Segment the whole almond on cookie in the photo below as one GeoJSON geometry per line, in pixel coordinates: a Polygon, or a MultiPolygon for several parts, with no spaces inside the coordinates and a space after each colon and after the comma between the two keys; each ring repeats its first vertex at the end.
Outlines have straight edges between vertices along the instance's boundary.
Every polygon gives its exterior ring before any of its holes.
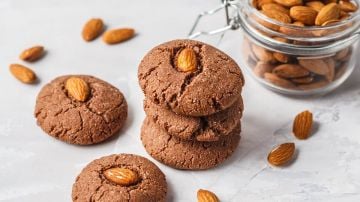
{"type": "Polygon", "coordinates": [[[116,29],[110,30],[105,32],[103,36],[103,41],[108,44],[115,44],[120,43],[127,40],[131,39],[135,34],[135,30],[131,28],[119,28],[121,29],[116,29]]]}
{"type": "Polygon", "coordinates": [[[200,189],[199,191],[198,189],[197,196],[198,202],[218,202],[220,201],[216,195],[212,192],[207,190],[200,189]]]}
{"type": "Polygon", "coordinates": [[[176,66],[178,70],[184,72],[188,72],[195,71],[197,68],[197,58],[196,54],[194,50],[190,48],[185,48],[181,50],[177,56],[176,61],[176,66]]]}
{"type": "Polygon", "coordinates": [[[140,178],[137,172],[130,170],[130,169],[115,167],[116,168],[112,168],[105,170],[104,175],[106,178],[107,179],[112,182],[122,186],[130,186],[135,184],[140,181],[140,178]]]}
{"type": "Polygon", "coordinates": [[[43,56],[44,52],[44,47],[42,46],[35,46],[33,47],[32,47],[23,51],[20,55],[19,58],[22,60],[30,62],[33,62],[39,59],[43,56]]]}
{"type": "Polygon", "coordinates": [[[305,6],[295,6],[290,8],[290,14],[291,18],[295,20],[295,21],[299,21],[305,24],[306,25],[313,25],[315,24],[315,20],[317,16],[317,11],[309,7],[305,6]]]}
{"type": "Polygon", "coordinates": [[[280,166],[284,165],[289,162],[292,158],[294,154],[295,150],[295,144],[293,143],[284,143],[276,147],[268,154],[268,158],[267,159],[269,163],[275,166],[280,166]]]}
{"type": "Polygon", "coordinates": [[[90,19],[84,26],[82,32],[82,36],[85,41],[91,41],[98,37],[102,32],[104,28],[104,24],[102,20],[103,19],[97,18],[92,18],[94,19],[90,19]]]}
{"type": "Polygon", "coordinates": [[[295,117],[293,124],[293,132],[295,136],[299,139],[307,139],[310,135],[312,129],[313,121],[313,116],[311,112],[309,111],[305,111],[300,113],[295,117]]]}
{"type": "Polygon", "coordinates": [[[315,25],[319,25],[320,26],[324,23],[330,20],[336,20],[340,18],[340,14],[341,10],[338,4],[334,3],[330,3],[330,4],[325,5],[319,12],[315,20],[315,25]]]}
{"type": "Polygon", "coordinates": [[[34,83],[36,80],[36,74],[29,68],[19,64],[11,64],[9,68],[12,75],[20,81],[24,83],[29,84],[34,83]]]}
{"type": "Polygon", "coordinates": [[[65,84],[65,88],[67,91],[69,95],[70,95],[77,100],[83,102],[87,100],[89,96],[90,92],[89,86],[88,85],[83,79],[76,77],[72,77],[68,79],[67,79],[65,84]]]}

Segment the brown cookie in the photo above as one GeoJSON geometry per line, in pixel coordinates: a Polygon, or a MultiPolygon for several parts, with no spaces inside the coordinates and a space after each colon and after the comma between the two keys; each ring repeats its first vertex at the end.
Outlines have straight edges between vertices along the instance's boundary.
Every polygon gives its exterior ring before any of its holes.
{"type": "Polygon", "coordinates": [[[86,202],[90,201],[105,202],[121,202],[125,201],[134,202],[142,201],[155,202],[166,201],[167,186],[165,176],[157,166],[146,158],[140,156],[129,154],[121,154],[117,155],[113,155],[107,156],[93,161],[85,167],[76,179],[72,189],[72,200],[75,202],[86,202]],[[115,183],[107,178],[105,172],[111,168],[123,168],[128,169],[136,173],[139,179],[135,184],[125,186],[115,183]]]}
{"type": "Polygon", "coordinates": [[[211,46],[198,41],[188,40],[175,40],[160,45],[154,48],[144,57],[139,66],[138,75],[140,85],[145,94],[148,99],[164,108],[167,108],[179,114],[190,116],[207,116],[225,109],[229,107],[239,98],[244,81],[242,73],[236,62],[227,55],[219,50],[211,46]],[[193,50],[197,58],[197,66],[195,70],[185,72],[179,71],[175,64],[179,52],[185,48],[189,48],[193,50]]]}
{"type": "Polygon", "coordinates": [[[38,125],[48,134],[56,138],[71,144],[87,145],[101,142],[115,134],[121,129],[124,124],[127,117],[127,103],[122,93],[115,87],[101,80],[91,76],[81,75],[70,75],[58,77],[43,87],[37,98],[35,109],[35,115],[38,125]],[[90,93],[89,97],[84,103],[76,100],[70,96],[65,88],[65,81],[71,77],[77,77],[83,79],[88,85],[90,89],[90,93]]]}
{"type": "Polygon", "coordinates": [[[229,136],[221,138],[220,141],[212,142],[185,141],[173,136],[169,135],[152,121],[151,119],[147,118],[144,121],[141,131],[141,140],[147,152],[155,159],[171,167],[179,169],[199,170],[213,168],[221,163],[233,154],[240,141],[240,124],[229,136]]]}
{"type": "Polygon", "coordinates": [[[240,124],[240,120],[242,115],[243,107],[244,109],[242,98],[241,98],[228,108],[224,110],[208,116],[204,117],[193,117],[189,116],[179,115],[170,110],[165,109],[155,104],[148,99],[145,99],[144,104],[144,109],[147,116],[170,135],[173,135],[184,140],[190,140],[195,139],[198,141],[217,141],[222,136],[226,136],[232,131],[240,124]]]}

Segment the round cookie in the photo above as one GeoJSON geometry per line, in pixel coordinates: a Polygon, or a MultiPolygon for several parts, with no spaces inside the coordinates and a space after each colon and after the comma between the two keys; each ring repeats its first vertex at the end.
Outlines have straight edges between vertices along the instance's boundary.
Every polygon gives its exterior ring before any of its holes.
{"type": "Polygon", "coordinates": [[[206,116],[223,110],[231,106],[240,96],[242,87],[244,83],[243,75],[239,67],[234,60],[224,53],[217,49],[201,42],[190,40],[174,40],[155,47],[143,58],[139,66],[138,75],[140,85],[146,97],[156,104],[160,105],[161,107],[170,109],[179,114],[190,116],[206,116]],[[189,71],[185,72],[179,71],[175,64],[179,52],[185,48],[190,48],[196,53],[198,68],[194,71],[189,71]]]}
{"type": "Polygon", "coordinates": [[[136,201],[160,202],[166,200],[167,186],[165,176],[157,166],[146,158],[140,156],[129,154],[121,154],[117,155],[113,155],[107,156],[93,161],[85,167],[76,179],[72,189],[72,200],[75,202],[86,202],[91,201],[104,202],[113,201],[111,202],[136,201]],[[140,179],[140,181],[133,185],[126,186],[117,184],[105,177],[104,172],[108,169],[118,167],[128,169],[137,173],[140,179]]]}
{"type": "Polygon", "coordinates": [[[38,125],[47,133],[51,136],[68,143],[82,145],[86,145],[98,143],[103,141],[115,134],[121,129],[124,124],[127,117],[127,104],[123,95],[118,89],[106,82],[94,77],[85,75],[68,75],[59,77],[44,86],[41,90],[36,100],[35,113],[38,125]],[[88,85],[90,89],[90,93],[89,97],[84,103],[76,100],[70,96],[65,88],[65,81],[71,77],[77,77],[83,79],[88,85]]]}
{"type": "Polygon", "coordinates": [[[171,167],[179,169],[199,170],[213,168],[221,163],[233,154],[239,143],[240,139],[240,124],[229,136],[221,138],[220,141],[212,142],[185,141],[170,135],[169,135],[148,118],[145,118],[141,131],[141,140],[147,152],[155,159],[171,167]]]}
{"type": "Polygon", "coordinates": [[[145,99],[144,104],[144,109],[148,118],[149,118],[164,130],[170,135],[173,135],[184,140],[190,140],[195,139],[198,141],[218,141],[221,136],[226,136],[237,127],[240,123],[244,106],[243,105],[242,98],[239,98],[233,105],[228,108],[224,110],[208,116],[204,117],[193,117],[189,116],[179,115],[170,110],[165,109],[155,104],[151,101],[149,99],[145,99]]]}

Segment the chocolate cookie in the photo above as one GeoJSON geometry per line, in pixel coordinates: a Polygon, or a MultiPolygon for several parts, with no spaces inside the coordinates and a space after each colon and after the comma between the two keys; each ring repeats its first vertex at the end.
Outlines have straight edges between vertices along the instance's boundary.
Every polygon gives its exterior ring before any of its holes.
{"type": "Polygon", "coordinates": [[[240,125],[233,131],[231,135],[221,138],[219,141],[213,142],[184,141],[174,136],[169,135],[152,121],[151,119],[147,118],[144,121],[141,131],[141,140],[147,152],[155,159],[171,167],[179,169],[189,169],[193,170],[208,169],[216,166],[224,161],[232,154],[233,154],[240,141],[240,125]]]}
{"type": "Polygon", "coordinates": [[[190,116],[207,116],[225,109],[229,107],[239,98],[244,81],[242,73],[236,62],[227,55],[219,50],[211,46],[198,41],[188,40],[175,40],[160,45],[154,48],[144,57],[139,66],[138,75],[140,86],[148,99],[164,108],[167,108],[179,114],[190,116]],[[188,54],[189,57],[183,55],[182,58],[196,57],[194,61],[189,63],[197,68],[185,72],[179,70],[177,61],[179,53],[184,49],[189,50],[193,50],[194,54],[188,54]]]}
{"type": "Polygon", "coordinates": [[[217,141],[222,136],[226,136],[237,127],[240,123],[241,115],[242,117],[243,105],[242,98],[241,98],[228,108],[224,110],[208,116],[204,117],[195,117],[180,115],[177,114],[172,111],[163,108],[155,104],[151,101],[149,99],[145,99],[144,104],[144,109],[147,116],[153,120],[153,121],[170,135],[173,135],[184,140],[190,140],[195,139],[198,141],[217,141]]]}
{"type": "Polygon", "coordinates": [[[75,202],[86,202],[90,201],[103,202],[122,202],[126,201],[133,202],[143,201],[154,202],[166,201],[167,186],[165,176],[157,166],[146,158],[140,156],[129,154],[120,154],[118,155],[110,155],[93,161],[85,167],[76,179],[72,189],[72,200],[75,202]],[[113,172],[112,175],[107,174],[111,170],[122,169],[127,171],[124,176],[124,171],[118,172],[113,172]],[[128,184],[130,175],[133,180],[135,176],[137,181],[131,181],[134,183],[128,184]],[[128,182],[127,186],[120,182],[128,182]],[[131,176],[128,172],[135,173],[131,176]],[[116,180],[114,181],[111,177],[112,177],[116,180]]]}
{"type": "Polygon", "coordinates": [[[123,126],[127,117],[127,103],[122,93],[115,87],[101,80],[91,76],[81,75],[70,75],[58,77],[43,87],[37,98],[35,109],[35,115],[38,125],[48,134],[67,143],[83,145],[98,143],[117,133],[123,126]],[[74,77],[82,79],[88,84],[90,91],[88,99],[84,102],[78,101],[69,95],[65,87],[65,83],[69,77],[74,77]]]}

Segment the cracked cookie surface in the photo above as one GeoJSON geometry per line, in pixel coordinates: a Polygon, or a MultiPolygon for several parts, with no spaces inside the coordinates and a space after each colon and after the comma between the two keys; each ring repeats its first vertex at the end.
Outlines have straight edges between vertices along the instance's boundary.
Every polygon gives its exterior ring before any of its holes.
{"type": "Polygon", "coordinates": [[[83,145],[95,144],[103,141],[115,134],[121,129],[124,124],[127,117],[127,104],[123,95],[118,89],[106,82],[94,77],[85,75],[65,75],[57,78],[44,86],[37,97],[35,109],[35,115],[38,125],[49,135],[68,143],[83,145]],[[70,96],[65,88],[65,83],[67,79],[74,76],[78,77],[86,81],[91,89],[89,99],[85,102],[81,102],[76,100],[70,96]]]}
{"type": "Polygon", "coordinates": [[[224,53],[217,49],[201,42],[190,40],[174,40],[155,47],[143,58],[139,66],[138,73],[139,83],[147,98],[164,108],[167,108],[179,114],[190,116],[206,116],[223,110],[229,107],[239,98],[244,81],[243,75],[239,67],[234,60],[224,53]],[[194,50],[197,56],[198,65],[195,71],[185,72],[178,71],[174,64],[177,53],[185,48],[190,48],[194,50]]]}
{"type": "Polygon", "coordinates": [[[129,154],[121,154],[115,155],[116,154],[100,158],[93,161],[86,166],[77,177],[72,189],[72,200],[75,202],[87,202],[91,201],[102,202],[136,202],[140,201],[157,202],[163,202],[166,200],[167,186],[165,176],[157,166],[146,158],[137,155],[129,154]],[[141,179],[137,184],[129,186],[120,186],[106,179],[103,173],[106,170],[114,167],[119,167],[129,169],[138,173],[138,174],[141,179]]]}
{"type": "Polygon", "coordinates": [[[184,141],[174,136],[169,135],[152,121],[150,118],[146,118],[143,123],[141,131],[141,140],[147,152],[155,159],[173,168],[194,170],[209,169],[215,167],[227,159],[233,154],[239,143],[241,126],[239,125],[235,128],[231,135],[221,138],[219,141],[213,142],[184,141]]]}
{"type": "Polygon", "coordinates": [[[233,105],[228,108],[224,110],[208,116],[204,117],[194,117],[181,115],[177,114],[170,110],[165,109],[155,104],[149,99],[145,99],[144,104],[144,109],[148,118],[151,118],[153,121],[170,135],[173,135],[184,140],[191,140],[195,139],[198,141],[216,141],[223,136],[229,135],[240,123],[244,106],[243,105],[242,98],[239,98],[233,105]]]}

